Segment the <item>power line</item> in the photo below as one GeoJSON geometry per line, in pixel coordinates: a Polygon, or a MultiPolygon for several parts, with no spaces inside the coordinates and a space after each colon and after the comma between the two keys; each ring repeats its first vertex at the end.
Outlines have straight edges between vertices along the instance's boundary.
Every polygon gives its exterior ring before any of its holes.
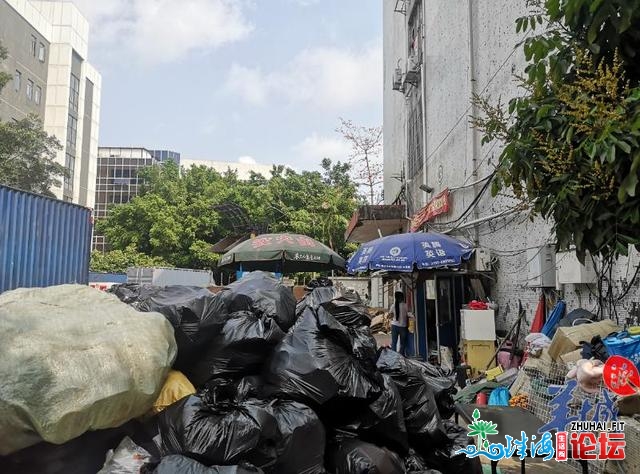
{"type": "MultiPolygon", "coordinates": [[[[440,148],[448,139],[458,126],[461,122],[467,115],[472,107],[470,104],[466,109],[464,113],[460,116],[453,126],[432,152],[428,155],[425,161],[425,165],[429,166],[428,165],[430,161],[435,155],[440,148]]],[[[484,93],[495,79],[500,71],[501,71],[508,62],[513,55],[520,48],[514,47],[513,49],[494,73],[481,91],[478,95],[480,95],[484,93]]]]}

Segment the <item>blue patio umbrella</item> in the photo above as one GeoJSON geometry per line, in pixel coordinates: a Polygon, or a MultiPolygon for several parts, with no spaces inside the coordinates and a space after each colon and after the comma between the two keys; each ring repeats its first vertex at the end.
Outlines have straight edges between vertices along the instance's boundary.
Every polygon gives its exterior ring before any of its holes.
{"type": "Polygon", "coordinates": [[[349,260],[347,264],[347,271],[351,274],[363,272],[370,270],[384,270],[392,272],[404,272],[408,273],[418,270],[457,267],[470,258],[474,251],[472,245],[444,234],[433,232],[415,233],[396,234],[380,238],[361,245],[349,260]]]}

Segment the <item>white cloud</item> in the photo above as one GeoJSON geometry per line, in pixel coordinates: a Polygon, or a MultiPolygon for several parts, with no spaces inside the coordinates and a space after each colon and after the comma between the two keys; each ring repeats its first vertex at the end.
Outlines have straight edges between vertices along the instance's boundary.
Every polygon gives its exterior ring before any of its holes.
{"type": "Polygon", "coordinates": [[[235,93],[249,104],[256,105],[264,105],[271,98],[283,98],[291,102],[308,103],[322,108],[337,109],[371,103],[379,100],[382,93],[382,46],[378,43],[362,50],[330,48],[305,49],[279,70],[265,73],[260,68],[234,64],[229,71],[227,79],[227,90],[235,93]]]}
{"type": "Polygon", "coordinates": [[[307,137],[301,142],[293,147],[293,150],[300,156],[300,160],[309,163],[317,164],[324,158],[329,158],[333,161],[347,161],[351,152],[351,147],[346,141],[339,137],[333,137],[321,136],[314,132],[314,133],[307,137]]]}
{"type": "Polygon", "coordinates": [[[241,97],[247,102],[253,105],[265,105],[269,91],[269,87],[264,76],[259,69],[253,69],[234,64],[229,71],[226,84],[226,90],[241,97]]]}
{"type": "Polygon", "coordinates": [[[240,156],[237,161],[242,164],[253,165],[257,164],[257,162],[253,157],[249,156],[240,156]]]}
{"type": "Polygon", "coordinates": [[[241,40],[251,32],[253,27],[245,15],[246,2],[236,0],[73,0],[91,23],[91,31],[99,43],[131,50],[145,63],[167,63],[179,59],[190,52],[211,50],[230,42],[241,40]]]}

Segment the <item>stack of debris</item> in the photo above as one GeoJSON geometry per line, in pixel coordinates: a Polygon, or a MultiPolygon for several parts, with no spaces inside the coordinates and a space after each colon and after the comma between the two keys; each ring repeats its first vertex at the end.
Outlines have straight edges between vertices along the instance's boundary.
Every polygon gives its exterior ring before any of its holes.
{"type": "Polygon", "coordinates": [[[119,286],[111,290],[116,296],[75,286],[1,295],[0,306],[2,343],[10,360],[1,362],[4,375],[13,382],[0,388],[0,409],[16,422],[1,426],[0,439],[12,442],[1,446],[0,468],[1,472],[98,472],[109,474],[128,472],[162,473],[330,473],[481,472],[479,461],[455,452],[472,442],[465,430],[448,421],[453,412],[454,376],[437,367],[406,358],[388,349],[377,349],[368,312],[358,298],[341,296],[334,288],[317,288],[296,306],[292,293],[267,274],[254,272],[216,294],[201,289],[182,287],[119,286]],[[2,306],[7,297],[38,308],[26,311],[17,306],[2,306]],[[47,346],[45,333],[54,334],[47,346]],[[42,423],[37,415],[49,415],[42,423]],[[55,300],[54,309],[45,305],[55,300]]]}

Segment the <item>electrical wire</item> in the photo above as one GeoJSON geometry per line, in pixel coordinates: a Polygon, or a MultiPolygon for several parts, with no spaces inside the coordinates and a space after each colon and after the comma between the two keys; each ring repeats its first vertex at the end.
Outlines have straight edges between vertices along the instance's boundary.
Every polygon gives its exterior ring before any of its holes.
{"type": "MultiPolygon", "coordinates": [[[[467,115],[471,109],[473,105],[469,105],[462,115],[458,119],[453,126],[435,148],[427,157],[425,161],[425,165],[428,166],[430,161],[435,155],[440,148],[448,139],[462,121],[467,115]]],[[[478,95],[482,95],[486,91],[498,74],[504,67],[519,48],[515,46],[514,48],[494,73],[481,91],[478,95]]]]}

